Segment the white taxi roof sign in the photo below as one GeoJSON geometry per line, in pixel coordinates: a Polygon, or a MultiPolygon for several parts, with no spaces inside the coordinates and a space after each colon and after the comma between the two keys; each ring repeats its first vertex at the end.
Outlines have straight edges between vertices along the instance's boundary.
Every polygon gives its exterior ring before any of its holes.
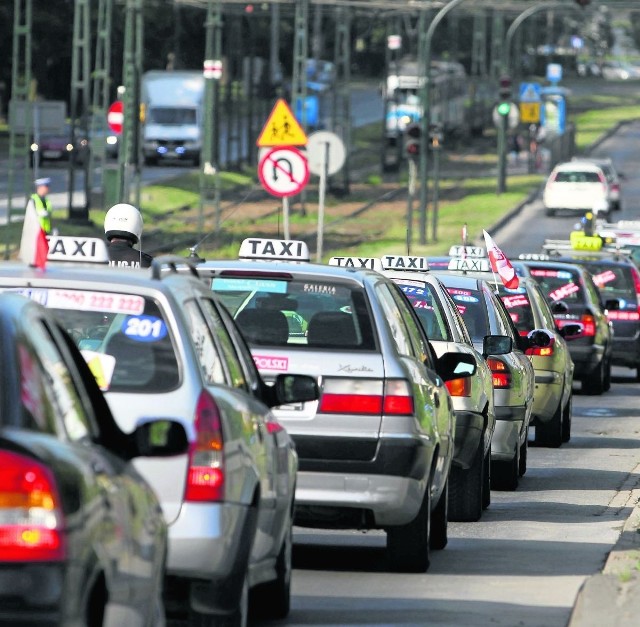
{"type": "Polygon", "coordinates": [[[468,257],[466,258],[455,258],[451,259],[448,266],[448,270],[456,271],[485,272],[491,272],[490,261],[486,258],[480,258],[468,257]]]}
{"type": "Polygon", "coordinates": [[[381,259],[383,270],[397,270],[419,272],[425,272],[429,270],[428,260],[426,257],[414,256],[392,255],[383,255],[381,259]]]}
{"type": "Polygon", "coordinates": [[[106,244],[101,238],[51,235],[47,237],[49,248],[47,258],[47,262],[69,262],[76,263],[109,264],[109,256],[106,244]]]}
{"type": "Polygon", "coordinates": [[[241,244],[239,252],[239,259],[283,261],[306,262],[310,260],[309,250],[307,245],[304,241],[298,240],[268,239],[260,238],[246,238],[241,244]]]}
{"type": "Polygon", "coordinates": [[[368,269],[377,271],[381,271],[383,268],[381,258],[373,257],[331,257],[327,265],[359,269],[368,269]]]}
{"type": "Polygon", "coordinates": [[[463,257],[482,258],[486,257],[486,251],[483,247],[479,246],[472,246],[454,245],[450,247],[448,255],[451,257],[463,257]]]}

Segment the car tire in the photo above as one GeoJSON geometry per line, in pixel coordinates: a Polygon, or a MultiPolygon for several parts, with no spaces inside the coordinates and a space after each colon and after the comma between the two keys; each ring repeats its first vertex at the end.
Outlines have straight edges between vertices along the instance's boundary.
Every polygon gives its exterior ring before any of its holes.
{"type": "Polygon", "coordinates": [[[484,468],[483,483],[482,504],[483,510],[488,508],[491,502],[491,466],[490,447],[485,455],[483,464],[484,468]]]}
{"type": "Polygon", "coordinates": [[[520,447],[519,465],[518,470],[520,478],[525,475],[527,470],[528,454],[528,427],[525,438],[523,443],[520,447]]]}
{"type": "Polygon", "coordinates": [[[555,209],[550,208],[546,208],[545,210],[545,214],[550,217],[556,216],[555,215],[555,209]]]}
{"type": "Polygon", "coordinates": [[[563,429],[563,409],[560,402],[550,421],[536,424],[535,435],[535,442],[537,446],[556,448],[560,447],[562,443],[563,429]]]}
{"type": "Polygon", "coordinates": [[[483,507],[482,499],[484,478],[484,453],[482,447],[483,441],[481,440],[474,456],[471,466],[466,470],[459,467],[452,467],[449,482],[449,520],[455,522],[474,522],[480,519],[483,507]]]}
{"type": "Polygon", "coordinates": [[[430,545],[430,549],[435,550],[441,550],[445,548],[448,542],[449,500],[449,480],[448,478],[437,505],[431,514],[430,545]]]}
{"type": "Polygon", "coordinates": [[[232,614],[222,616],[215,614],[209,614],[197,612],[192,609],[189,616],[189,627],[247,627],[249,610],[249,584],[248,571],[246,571],[242,583],[242,588],[237,608],[232,614]]]}
{"type": "Polygon", "coordinates": [[[431,512],[431,487],[429,483],[425,490],[424,498],[416,517],[408,524],[387,528],[387,553],[389,562],[392,569],[397,572],[423,573],[428,570],[430,563],[430,534],[431,512]]]}
{"type": "Polygon", "coordinates": [[[513,459],[507,461],[501,460],[492,461],[491,476],[492,488],[501,491],[515,491],[519,483],[519,468],[520,446],[517,446],[513,459]]]}
{"type": "Polygon", "coordinates": [[[293,539],[292,534],[292,525],[290,524],[283,540],[276,562],[276,579],[258,586],[252,590],[252,604],[259,612],[261,618],[274,619],[284,619],[290,612],[291,588],[292,562],[293,539]]]}
{"type": "Polygon", "coordinates": [[[611,359],[607,359],[604,371],[603,390],[606,392],[611,389],[611,372],[612,368],[611,359]]]}
{"type": "Polygon", "coordinates": [[[563,410],[562,431],[562,439],[563,443],[569,442],[571,437],[572,415],[572,396],[570,396],[563,410]]]}
{"type": "Polygon", "coordinates": [[[601,395],[604,391],[604,357],[593,370],[582,380],[581,387],[582,392],[589,395],[601,395]]]}

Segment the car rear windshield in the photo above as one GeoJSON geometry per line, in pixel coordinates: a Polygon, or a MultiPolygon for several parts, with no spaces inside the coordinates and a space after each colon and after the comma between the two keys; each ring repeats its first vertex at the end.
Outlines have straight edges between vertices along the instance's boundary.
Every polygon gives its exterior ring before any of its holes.
{"type": "Polygon", "coordinates": [[[594,283],[600,291],[603,303],[611,299],[618,299],[620,302],[620,310],[627,309],[637,310],[638,302],[632,274],[632,269],[628,266],[621,264],[613,264],[599,263],[595,261],[584,265],[592,275],[594,283]]]}
{"type": "Polygon", "coordinates": [[[538,267],[530,269],[531,276],[538,282],[548,302],[564,301],[568,306],[585,304],[586,300],[585,290],[578,272],[570,268],[565,269],[547,268],[541,268],[538,267]]]}
{"type": "Polygon", "coordinates": [[[521,335],[527,333],[535,328],[535,322],[531,303],[525,288],[518,288],[514,290],[510,290],[501,286],[499,292],[499,296],[513,321],[517,329],[521,335]]]}
{"type": "Polygon", "coordinates": [[[308,278],[294,278],[290,279],[224,276],[212,278],[211,288],[219,297],[231,313],[249,346],[302,347],[332,348],[353,351],[376,349],[371,318],[364,289],[359,286],[342,284],[328,280],[308,278]]]}
{"type": "Polygon", "coordinates": [[[423,328],[430,340],[440,340],[451,341],[451,335],[446,322],[446,317],[436,292],[430,284],[408,280],[393,279],[408,298],[416,312],[423,328]]]}
{"type": "Polygon", "coordinates": [[[484,336],[490,334],[485,302],[482,294],[480,290],[463,289],[447,287],[447,290],[451,296],[462,316],[472,340],[476,342],[483,340],[484,336]]]}
{"type": "Polygon", "coordinates": [[[103,390],[113,392],[155,393],[169,391],[179,384],[180,369],[177,355],[167,322],[157,303],[152,299],[130,294],[69,289],[47,288],[21,288],[4,291],[16,291],[44,305],[53,311],[71,336],[89,364],[103,390]]]}
{"type": "Polygon", "coordinates": [[[554,182],[559,183],[597,183],[601,181],[599,173],[594,171],[558,171],[554,179],[554,182]]]}

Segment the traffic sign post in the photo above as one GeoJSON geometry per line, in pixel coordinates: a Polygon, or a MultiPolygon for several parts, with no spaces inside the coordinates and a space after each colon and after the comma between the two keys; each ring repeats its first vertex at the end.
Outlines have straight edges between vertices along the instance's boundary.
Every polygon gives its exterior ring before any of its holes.
{"type": "Polygon", "coordinates": [[[310,171],[319,176],[318,215],[317,244],[317,262],[321,264],[323,248],[323,232],[325,197],[328,176],[336,173],[343,167],[346,157],[346,152],[344,144],[338,135],[325,131],[319,131],[310,135],[308,139],[307,152],[308,162],[310,171]]]}
{"type": "Polygon", "coordinates": [[[283,199],[283,227],[285,239],[289,239],[289,214],[288,197],[300,193],[307,184],[309,177],[309,169],[306,157],[301,151],[291,147],[275,147],[263,155],[258,166],[258,175],[261,183],[267,192],[283,199]]]}
{"type": "Polygon", "coordinates": [[[107,122],[110,129],[117,134],[121,134],[123,129],[124,121],[124,102],[119,100],[111,104],[107,113],[107,122]]]}

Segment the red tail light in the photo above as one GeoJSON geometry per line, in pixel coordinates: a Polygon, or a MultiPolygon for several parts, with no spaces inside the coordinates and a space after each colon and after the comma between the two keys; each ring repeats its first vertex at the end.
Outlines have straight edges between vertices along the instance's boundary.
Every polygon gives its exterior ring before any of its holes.
{"type": "Polygon", "coordinates": [[[63,521],[58,492],[54,476],[47,467],[28,457],[3,450],[0,454],[0,562],[62,561],[66,555],[62,525],[63,521]]]}
{"type": "Polygon", "coordinates": [[[271,420],[265,422],[266,428],[268,433],[273,434],[278,433],[284,431],[284,427],[279,423],[275,421],[271,420]]]}
{"type": "Polygon", "coordinates": [[[548,356],[552,356],[554,353],[554,349],[552,345],[544,347],[532,347],[526,350],[524,354],[531,356],[541,356],[543,357],[548,356]]]}
{"type": "Polygon", "coordinates": [[[619,192],[620,190],[620,188],[619,184],[615,183],[614,183],[610,185],[612,192],[619,192]]]}
{"type": "Polygon", "coordinates": [[[596,326],[595,319],[593,315],[585,312],[582,316],[580,321],[584,328],[582,335],[584,337],[591,337],[595,336],[596,330],[596,326]]]}
{"type": "Polygon", "coordinates": [[[195,421],[196,441],[191,444],[189,452],[189,464],[185,500],[193,502],[213,502],[222,500],[224,496],[224,460],[222,427],[218,408],[212,396],[207,392],[203,390],[197,402],[195,421]]]}
{"type": "Polygon", "coordinates": [[[464,397],[469,397],[471,394],[471,381],[470,377],[465,377],[448,380],[445,384],[451,396],[464,397]]]}
{"type": "Polygon", "coordinates": [[[487,363],[492,373],[493,388],[498,389],[505,389],[511,387],[511,373],[508,366],[502,361],[496,358],[488,358],[487,363]]]}
{"type": "Polygon", "coordinates": [[[602,173],[598,173],[598,177],[602,185],[603,194],[604,192],[606,195],[607,189],[607,183],[606,179],[602,173]]]}
{"type": "Polygon", "coordinates": [[[405,380],[390,380],[385,383],[381,380],[355,379],[325,379],[319,406],[319,413],[359,414],[364,415],[414,415],[414,404],[410,386],[405,380]]]}

